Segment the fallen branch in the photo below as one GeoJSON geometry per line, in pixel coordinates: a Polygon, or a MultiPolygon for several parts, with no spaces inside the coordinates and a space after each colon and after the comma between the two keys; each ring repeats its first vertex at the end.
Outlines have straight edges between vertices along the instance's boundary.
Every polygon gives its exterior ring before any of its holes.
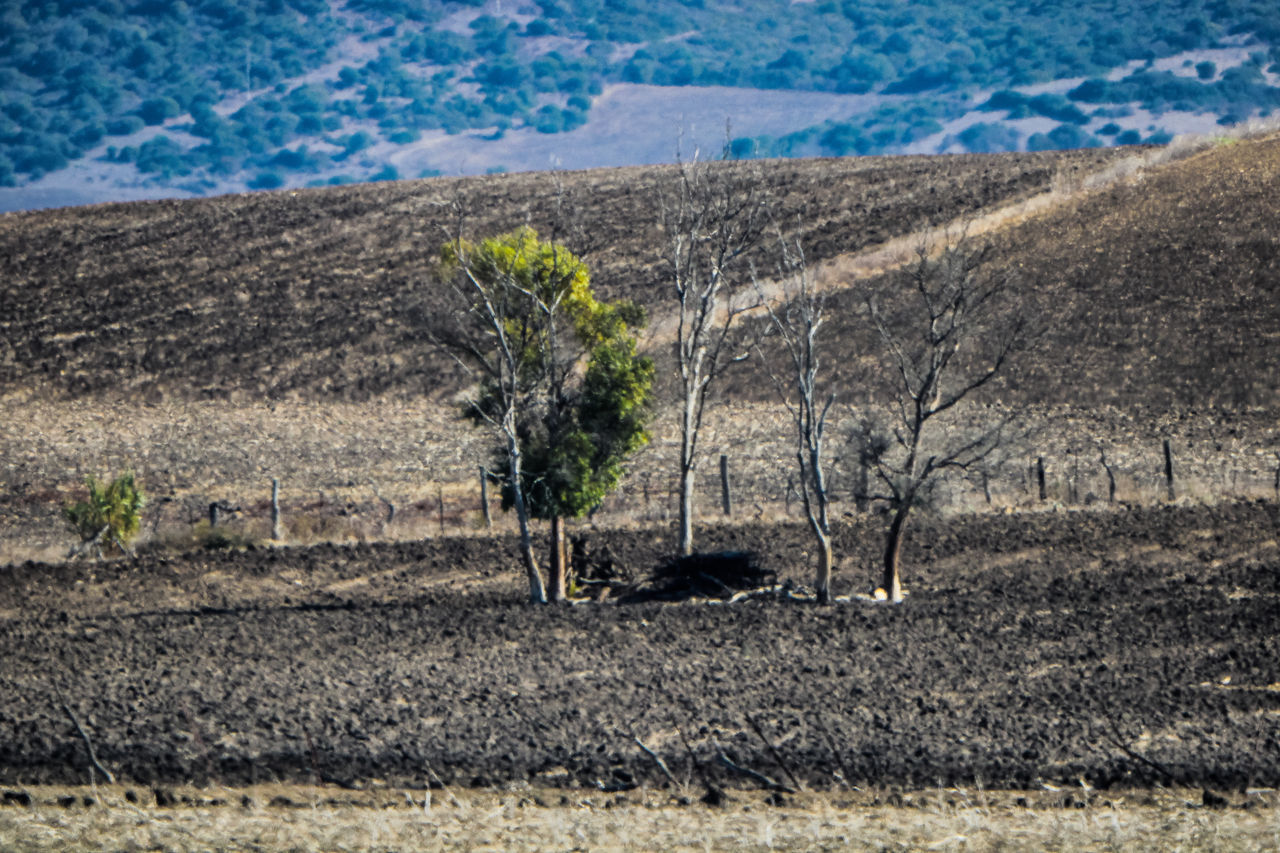
{"type": "Polygon", "coordinates": [[[856,786],[852,785],[850,773],[837,746],[833,737],[822,719],[821,715],[815,712],[813,717],[824,737],[840,769],[841,779],[845,786],[851,790],[859,790],[856,786]]]}
{"type": "Polygon", "coordinates": [[[793,794],[797,793],[796,789],[781,783],[761,773],[738,764],[728,757],[723,748],[718,742],[713,740],[716,747],[720,763],[731,770],[752,779],[771,791],[793,794]]]}
{"type": "Polygon", "coordinates": [[[689,756],[695,771],[704,785],[705,791],[703,802],[709,805],[722,805],[728,798],[724,791],[713,783],[703,764],[698,758],[682,728],[677,725],[676,730],[689,756]]]}
{"type": "Polygon", "coordinates": [[[1123,742],[1117,724],[1108,717],[1107,721],[1113,732],[1107,734],[1107,738],[1115,748],[1120,750],[1133,759],[1154,769],[1165,776],[1168,784],[1174,784],[1176,777],[1166,766],[1132,749],[1123,742]]]}
{"type": "Polygon", "coordinates": [[[779,752],[750,714],[744,714],[745,719],[755,733],[764,743],[776,762],[797,790],[803,790],[803,786],[791,770],[779,752]]]}
{"type": "Polygon", "coordinates": [[[729,598],[726,603],[732,604],[751,597],[771,594],[775,594],[779,591],[780,586],[776,584],[769,586],[739,591],[729,598]]]}
{"type": "MultiPolygon", "coordinates": [[[[463,805],[447,786],[431,766],[424,758],[424,765],[428,774],[450,799],[452,804],[456,808],[462,808],[463,805]]],[[[428,794],[431,788],[428,785],[428,794]]]]}
{"type": "Polygon", "coordinates": [[[717,586],[726,593],[731,595],[735,592],[732,588],[717,578],[705,572],[698,572],[696,576],[697,577],[703,580],[708,581],[717,586]]]}
{"type": "Polygon", "coordinates": [[[90,774],[91,784],[93,780],[93,769],[97,769],[103,776],[108,784],[115,784],[115,776],[103,766],[98,760],[90,738],[75,713],[63,698],[59,690],[58,697],[62,708],[85,743],[91,766],[90,774]]]}
{"type": "Polygon", "coordinates": [[[633,734],[633,740],[637,746],[651,758],[666,777],[677,789],[683,790],[684,787],[678,782],[663,759],[633,734]]]}

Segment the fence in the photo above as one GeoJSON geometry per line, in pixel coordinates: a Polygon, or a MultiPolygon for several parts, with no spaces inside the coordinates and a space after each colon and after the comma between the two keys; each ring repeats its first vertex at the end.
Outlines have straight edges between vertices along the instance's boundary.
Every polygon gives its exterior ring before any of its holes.
{"type": "MultiPolygon", "coordinates": [[[[1280,502],[1280,454],[1234,454],[1215,459],[1195,456],[1166,438],[1150,441],[1146,449],[1095,446],[1005,456],[939,481],[926,500],[933,509],[942,513],[1151,503],[1178,500],[1214,501],[1241,498],[1267,498],[1280,502]]],[[[264,484],[261,499],[241,506],[207,496],[164,502],[153,510],[153,532],[187,525],[203,536],[221,530],[224,537],[301,543],[334,539],[401,539],[440,535],[483,534],[514,529],[513,519],[495,510],[497,475],[480,466],[473,482],[428,481],[420,490],[389,494],[370,482],[358,491],[338,492],[297,488],[291,493],[278,478],[264,484]]],[[[718,468],[703,469],[695,482],[696,516],[706,523],[717,519],[748,523],[801,517],[803,511],[796,470],[781,460],[742,459],[721,453],[718,468]]],[[[679,480],[675,470],[648,466],[630,473],[589,520],[606,525],[673,523],[678,511],[679,480]]],[[[878,479],[870,470],[843,457],[832,458],[828,476],[829,495],[835,517],[875,511],[885,504],[873,494],[878,479]]]]}

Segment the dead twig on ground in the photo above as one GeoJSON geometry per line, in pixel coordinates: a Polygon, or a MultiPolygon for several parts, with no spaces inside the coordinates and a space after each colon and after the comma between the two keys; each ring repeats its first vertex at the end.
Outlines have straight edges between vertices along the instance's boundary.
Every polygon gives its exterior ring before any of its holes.
{"type": "Polygon", "coordinates": [[[791,794],[797,793],[797,789],[779,782],[764,774],[741,765],[733,761],[725,752],[723,747],[713,738],[717,753],[717,758],[722,765],[735,772],[752,779],[767,789],[772,791],[791,794]]]}
{"type": "Polygon", "coordinates": [[[75,713],[64,699],[59,689],[57,694],[61,707],[76,729],[85,744],[91,767],[90,772],[90,780],[92,785],[94,779],[93,774],[94,769],[101,773],[108,784],[115,784],[115,776],[101,764],[96,755],[91,739],[75,713]]]}
{"type": "Polygon", "coordinates": [[[728,795],[719,787],[713,783],[702,761],[698,758],[682,728],[676,725],[677,732],[688,754],[694,769],[705,789],[705,793],[702,799],[707,805],[721,805],[729,799],[728,795]]]}
{"type": "Polygon", "coordinates": [[[747,723],[766,746],[775,761],[783,771],[796,790],[803,790],[803,786],[789,767],[778,750],[765,734],[762,729],[750,714],[744,714],[747,723]]]}
{"type": "Polygon", "coordinates": [[[670,782],[678,789],[683,791],[684,787],[676,779],[665,762],[660,756],[633,734],[632,739],[640,749],[650,757],[670,782]]]}
{"type": "Polygon", "coordinates": [[[825,739],[840,770],[841,780],[846,788],[853,790],[859,790],[852,783],[849,771],[830,731],[820,715],[816,711],[813,715],[814,720],[825,739]]]}

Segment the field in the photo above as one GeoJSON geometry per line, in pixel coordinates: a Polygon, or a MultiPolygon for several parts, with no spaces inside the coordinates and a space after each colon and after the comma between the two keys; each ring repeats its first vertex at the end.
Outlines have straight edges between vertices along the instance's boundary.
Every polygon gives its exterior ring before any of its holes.
{"type": "MultiPolygon", "coordinates": [[[[318,848],[424,846],[557,848],[566,842],[652,850],[650,839],[671,838],[673,846],[825,848],[933,843],[949,849],[1031,843],[1051,848],[1141,849],[1154,831],[1189,848],[1251,848],[1277,832],[1273,789],[1280,783],[1277,519],[1273,504],[1243,503],[1116,512],[1026,513],[932,522],[913,540],[909,599],[897,608],[854,595],[828,610],[782,595],[724,603],[607,600],[565,609],[532,608],[520,602],[512,541],[473,537],[397,545],[322,546],[157,556],[126,564],[13,567],[0,590],[0,695],[11,697],[0,714],[0,777],[45,804],[0,811],[0,833],[26,849],[66,849],[102,830],[118,837],[162,838],[166,850],[218,843],[233,849],[289,849],[301,832],[318,848]],[[74,793],[116,803],[108,812],[56,803],[90,775],[84,737],[137,799],[121,804],[122,788],[74,793]],[[696,802],[712,788],[732,798],[710,811],[696,802]],[[428,790],[435,806],[429,820],[403,802],[422,802],[428,790]],[[647,833],[640,843],[617,834],[619,825],[647,833]]],[[[788,581],[803,583],[806,539],[801,527],[704,529],[705,547],[753,548],[788,581]]],[[[635,571],[663,547],[652,531],[593,534],[591,550],[635,571]]],[[[874,526],[842,528],[846,585],[874,558],[874,526]]]]}
{"type": "MultiPolygon", "coordinates": [[[[705,771],[725,785],[733,778],[715,763],[721,746],[743,764],[804,785],[995,786],[1180,784],[1237,790],[1280,784],[1280,670],[1274,505],[1247,503],[1118,512],[1024,513],[939,522],[914,537],[909,602],[897,608],[858,597],[829,610],[774,596],[727,605],[612,600],[565,609],[523,607],[510,538],[471,537],[407,543],[158,555],[123,564],[13,567],[0,590],[5,667],[0,692],[24,701],[4,708],[0,778],[67,784],[85,778],[81,744],[67,735],[61,695],[91,728],[99,759],[139,781],[244,784],[315,779],[349,786],[374,776],[402,786],[442,781],[479,787],[525,781],[588,787],[662,783],[663,773],[631,740],[638,736],[682,778],[705,771]]],[[[786,582],[807,582],[807,532],[799,526],[743,526],[706,529],[703,548],[753,551],[786,582]]],[[[660,530],[593,532],[588,551],[624,574],[643,576],[663,549],[660,530]]],[[[841,529],[841,587],[862,590],[879,541],[874,522],[841,529]]]]}
{"type": "Polygon", "coordinates": [[[1137,849],[1153,837],[1193,849],[1273,844],[1280,773],[1280,612],[1276,282],[1280,140],[1264,136],[1169,150],[726,164],[773,194],[779,223],[800,240],[832,307],[829,346],[841,399],[832,449],[840,601],[828,609],[811,604],[812,540],[796,514],[785,413],[770,396],[766,345],[726,379],[708,416],[699,549],[752,551],[780,584],[733,602],[654,595],[650,577],[672,554],[674,410],[665,402],[622,490],[574,528],[584,564],[613,579],[570,608],[526,606],[509,520],[482,521],[476,478],[489,441],[456,417],[467,380],[423,340],[436,301],[431,261],[446,232],[442,203],[465,199],[471,235],[531,224],[581,239],[600,293],[639,301],[652,317],[644,347],[669,374],[670,314],[659,279],[657,188],[672,172],[644,169],[434,181],[0,216],[0,786],[14,794],[0,811],[0,844],[33,850],[85,845],[97,830],[141,846],[289,849],[264,824],[284,814],[328,850],[372,807],[387,819],[355,846],[505,846],[519,830],[530,848],[650,846],[619,825],[690,847],[959,846],[1137,849]],[[958,435],[1010,413],[1019,427],[987,470],[949,481],[910,529],[903,605],[873,601],[885,517],[855,509],[850,424],[888,400],[862,305],[870,292],[895,298],[896,270],[928,236],[961,231],[990,246],[990,274],[1006,275],[1042,335],[948,427],[958,435]],[[87,475],[134,467],[151,498],[136,560],[69,563],[59,510],[87,475]],[[730,456],[735,510],[720,520],[714,455],[730,456]],[[284,541],[268,540],[271,479],[282,480],[284,541]],[[120,784],[89,790],[88,744],[120,784]],[[1176,496],[1169,498],[1161,446],[1172,447],[1176,496]],[[70,790],[110,809],[59,806],[70,790]],[[216,500],[228,506],[217,530],[205,518],[216,500]],[[1046,495],[1036,494],[1035,462],[1046,467],[1046,495]],[[432,791],[432,821],[420,821],[424,792],[432,791]]]}

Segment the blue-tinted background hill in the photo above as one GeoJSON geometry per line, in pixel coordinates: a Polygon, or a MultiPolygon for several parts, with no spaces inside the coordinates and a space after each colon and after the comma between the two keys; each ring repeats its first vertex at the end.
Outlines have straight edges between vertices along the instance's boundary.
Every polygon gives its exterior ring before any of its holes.
{"type": "Polygon", "coordinates": [[[0,209],[425,176],[654,163],[725,148],[735,157],[1028,150],[1136,143],[1258,116],[1280,104],[1277,72],[1280,8],[1244,0],[1137,5],[1048,1],[1032,8],[1009,0],[925,5],[898,0],[867,2],[598,2],[594,0],[353,0],[343,4],[314,0],[193,0],[189,3],[107,0],[37,4],[8,0],[0,15],[0,209]]]}

